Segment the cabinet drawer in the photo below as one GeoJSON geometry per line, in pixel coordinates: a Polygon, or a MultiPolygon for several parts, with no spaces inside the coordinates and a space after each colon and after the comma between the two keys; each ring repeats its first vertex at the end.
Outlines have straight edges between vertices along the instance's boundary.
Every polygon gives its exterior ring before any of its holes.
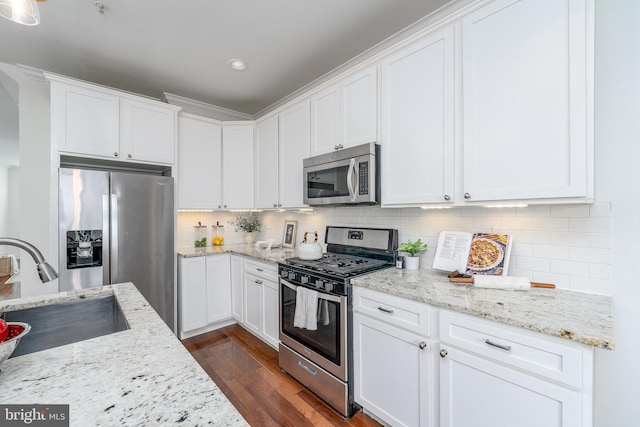
{"type": "Polygon", "coordinates": [[[277,265],[273,265],[265,263],[255,261],[251,261],[245,260],[245,266],[244,270],[246,274],[247,273],[271,280],[277,280],[277,265]]]}
{"type": "Polygon", "coordinates": [[[578,388],[582,387],[582,376],[584,360],[588,353],[569,343],[564,345],[534,332],[516,330],[513,328],[489,321],[443,311],[440,315],[440,338],[441,342],[462,348],[483,356],[526,371],[578,388]]]}
{"type": "Polygon", "coordinates": [[[354,285],[353,290],[353,310],[383,321],[419,334],[425,337],[431,336],[431,323],[430,318],[432,314],[432,310],[427,305],[391,295],[369,290],[354,285]]]}

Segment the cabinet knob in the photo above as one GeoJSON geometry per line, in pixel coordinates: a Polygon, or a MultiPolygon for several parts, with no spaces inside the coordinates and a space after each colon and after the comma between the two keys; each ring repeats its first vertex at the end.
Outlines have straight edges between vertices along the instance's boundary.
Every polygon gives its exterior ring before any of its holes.
{"type": "Polygon", "coordinates": [[[255,282],[257,284],[261,284],[263,283],[262,280],[256,279],[255,282]]]}
{"type": "Polygon", "coordinates": [[[427,346],[426,342],[422,341],[424,342],[420,342],[419,344],[419,348],[421,349],[425,349],[427,346]]]}
{"type": "Polygon", "coordinates": [[[132,158],[132,154],[128,154],[127,156],[130,160],[132,158]]]}
{"type": "Polygon", "coordinates": [[[218,208],[222,208],[222,205],[218,205],[218,208]]]}
{"type": "Polygon", "coordinates": [[[119,155],[119,153],[118,152],[114,152],[114,157],[118,157],[119,155]]]}
{"type": "Polygon", "coordinates": [[[225,203],[224,208],[227,208],[227,205],[225,203]]]}
{"type": "Polygon", "coordinates": [[[445,358],[446,357],[448,353],[446,349],[443,349],[439,351],[441,358],[445,358]]]}
{"type": "Polygon", "coordinates": [[[450,196],[445,194],[444,196],[444,200],[446,201],[450,201],[451,197],[450,196]]]}
{"type": "Polygon", "coordinates": [[[280,207],[283,205],[279,204],[276,206],[280,207]]]}
{"type": "Polygon", "coordinates": [[[273,205],[274,208],[278,206],[275,202],[273,205]]]}
{"type": "Polygon", "coordinates": [[[469,199],[471,198],[471,195],[468,193],[464,193],[464,198],[468,200],[469,199]]]}
{"type": "Polygon", "coordinates": [[[339,149],[338,145],[335,145],[334,148],[334,150],[338,150],[339,149]]]}

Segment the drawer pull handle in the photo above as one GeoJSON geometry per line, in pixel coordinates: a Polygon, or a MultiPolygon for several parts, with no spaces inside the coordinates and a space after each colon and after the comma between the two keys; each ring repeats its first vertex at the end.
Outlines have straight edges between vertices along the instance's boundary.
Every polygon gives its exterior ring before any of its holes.
{"type": "Polygon", "coordinates": [[[265,271],[261,268],[256,268],[257,271],[261,272],[265,271]]]}
{"type": "Polygon", "coordinates": [[[511,346],[507,345],[503,345],[492,342],[490,339],[486,339],[485,342],[485,343],[489,345],[506,351],[510,351],[511,350],[511,346]]]}
{"type": "Polygon", "coordinates": [[[301,361],[298,361],[298,366],[310,373],[311,375],[315,376],[317,375],[317,371],[308,366],[301,361]]]}
{"type": "Polygon", "coordinates": [[[389,309],[379,306],[378,309],[379,310],[386,313],[391,314],[393,313],[393,310],[391,309],[389,309]]]}

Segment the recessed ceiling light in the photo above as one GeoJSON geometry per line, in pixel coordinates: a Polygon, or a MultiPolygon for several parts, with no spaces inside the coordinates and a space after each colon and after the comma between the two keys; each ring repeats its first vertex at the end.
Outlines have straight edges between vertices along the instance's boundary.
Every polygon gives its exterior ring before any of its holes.
{"type": "Polygon", "coordinates": [[[231,59],[227,61],[227,62],[230,68],[236,71],[242,71],[247,70],[248,66],[246,62],[240,59],[231,59]]]}

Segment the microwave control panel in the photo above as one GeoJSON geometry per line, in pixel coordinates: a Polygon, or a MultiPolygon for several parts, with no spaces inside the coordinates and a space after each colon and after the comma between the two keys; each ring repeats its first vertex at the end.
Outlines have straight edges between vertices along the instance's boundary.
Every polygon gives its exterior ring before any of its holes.
{"type": "Polygon", "coordinates": [[[369,195],[369,184],[368,180],[369,172],[369,161],[365,162],[359,162],[359,185],[358,194],[363,195],[369,195]]]}

